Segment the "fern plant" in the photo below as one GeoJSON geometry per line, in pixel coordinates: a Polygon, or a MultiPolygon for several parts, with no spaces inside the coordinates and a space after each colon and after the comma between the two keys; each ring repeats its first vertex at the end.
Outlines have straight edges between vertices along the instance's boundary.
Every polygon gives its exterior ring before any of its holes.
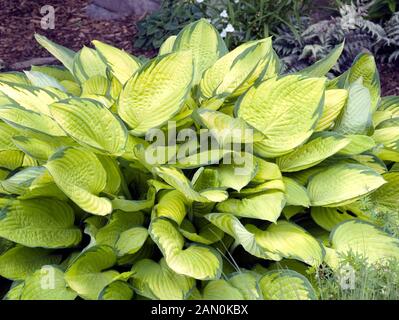
{"type": "Polygon", "coordinates": [[[324,57],[336,46],[344,41],[346,42],[344,50],[338,63],[333,69],[336,72],[341,72],[349,68],[354,58],[362,51],[368,51],[373,53],[382,62],[388,62],[393,63],[399,58],[399,34],[398,13],[394,14],[390,20],[385,24],[385,28],[378,24],[366,19],[367,13],[367,6],[351,3],[353,4],[340,6],[340,16],[325,20],[312,24],[309,18],[302,18],[300,22],[296,24],[296,32],[284,25],[280,26],[277,31],[278,36],[274,42],[274,47],[276,51],[282,58],[282,59],[292,71],[298,70],[324,57]]]}

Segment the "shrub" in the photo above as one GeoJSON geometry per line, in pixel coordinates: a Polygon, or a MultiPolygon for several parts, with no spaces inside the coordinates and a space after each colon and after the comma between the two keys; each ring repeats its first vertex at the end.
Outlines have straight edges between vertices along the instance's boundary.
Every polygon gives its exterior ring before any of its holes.
{"type": "MultiPolygon", "coordinates": [[[[399,97],[381,97],[378,74],[372,54],[360,54],[347,72],[329,81],[324,76],[337,61],[343,48],[339,45],[323,60],[293,75],[283,75],[270,38],[248,42],[229,52],[218,32],[203,19],[184,28],[177,38],[170,38],[163,45],[159,56],[145,63],[123,51],[95,40],[95,49],[85,47],[76,53],[37,34],[37,41],[63,63],[64,67],[47,66],[35,67],[24,73],[0,73],[0,174],[0,276],[13,282],[5,299],[128,299],[145,297],[155,299],[314,299],[319,296],[304,270],[325,264],[337,272],[344,254],[350,251],[366,258],[371,265],[399,257],[399,239],[382,228],[381,220],[364,208],[365,204],[398,220],[399,158],[399,97]]],[[[2,287],[9,283],[1,280],[2,287]]]]}
{"type": "Polygon", "coordinates": [[[193,0],[180,0],[176,1],[164,0],[160,10],[148,16],[138,23],[138,33],[134,40],[135,47],[151,50],[158,49],[161,45],[169,36],[176,35],[188,23],[192,22],[201,18],[205,18],[212,22],[224,39],[228,48],[233,48],[245,42],[267,37],[275,32],[282,23],[292,29],[294,28],[294,24],[290,22],[291,17],[298,18],[309,11],[309,0],[286,0],[282,1],[254,0],[239,0],[235,1],[225,0],[205,0],[201,1],[193,0]]]}

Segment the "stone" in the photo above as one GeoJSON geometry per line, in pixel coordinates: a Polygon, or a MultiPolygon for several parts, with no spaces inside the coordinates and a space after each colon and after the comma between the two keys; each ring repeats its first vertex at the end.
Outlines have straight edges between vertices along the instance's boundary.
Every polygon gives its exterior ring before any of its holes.
{"type": "Polygon", "coordinates": [[[121,18],[125,16],[130,15],[143,16],[149,13],[151,13],[159,9],[161,4],[161,0],[93,0],[91,4],[87,7],[86,11],[89,16],[96,19],[104,19],[109,20],[121,18]]]}

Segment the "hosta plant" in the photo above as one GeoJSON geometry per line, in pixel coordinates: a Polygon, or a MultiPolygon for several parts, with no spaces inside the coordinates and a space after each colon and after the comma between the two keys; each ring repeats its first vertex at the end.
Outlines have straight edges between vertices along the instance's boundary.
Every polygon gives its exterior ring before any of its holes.
{"type": "Polygon", "coordinates": [[[270,38],[248,42],[229,52],[217,31],[204,19],[186,26],[178,35],[165,41],[158,57],[146,62],[105,43],[93,41],[94,48],[85,47],[76,53],[37,34],[36,40],[60,61],[64,66],[32,66],[31,71],[0,74],[0,277],[4,299],[314,299],[321,297],[318,289],[310,280],[306,269],[326,265],[338,273],[342,257],[349,252],[362,256],[371,264],[399,258],[399,240],[383,224],[382,214],[398,222],[399,197],[399,97],[380,97],[380,83],[373,56],[361,53],[347,72],[332,80],[325,77],[341,55],[342,45],[337,47],[323,60],[294,74],[283,75],[270,38]]]}

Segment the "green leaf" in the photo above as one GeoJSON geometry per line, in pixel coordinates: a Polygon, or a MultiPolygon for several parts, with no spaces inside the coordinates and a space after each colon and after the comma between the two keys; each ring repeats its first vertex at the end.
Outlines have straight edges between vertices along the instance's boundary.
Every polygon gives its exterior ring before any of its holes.
{"type": "Polygon", "coordinates": [[[111,72],[119,81],[122,85],[126,83],[131,76],[142,66],[140,60],[126,52],[104,43],[97,40],[91,42],[95,45],[96,49],[107,65],[111,72]]]}
{"type": "Polygon", "coordinates": [[[372,224],[359,220],[349,220],[337,225],[330,235],[330,241],[336,254],[345,254],[350,253],[367,258],[368,263],[373,264],[388,259],[399,259],[399,239],[390,236],[372,224]]]}
{"type": "Polygon", "coordinates": [[[49,105],[56,101],[68,98],[68,95],[62,91],[57,90],[56,93],[53,89],[52,91],[34,86],[30,86],[18,84],[13,84],[5,82],[0,82],[0,92],[12,100],[22,108],[38,113],[42,113],[43,115],[50,116],[49,105]]]}
{"type": "Polygon", "coordinates": [[[323,109],[323,113],[318,121],[316,126],[315,131],[321,131],[326,130],[330,128],[334,125],[334,122],[346,104],[348,97],[348,91],[344,89],[334,89],[330,90],[325,90],[325,100],[323,109]]]}
{"type": "Polygon", "coordinates": [[[316,136],[310,141],[291,152],[281,157],[277,158],[276,162],[282,172],[293,172],[303,170],[316,165],[320,163],[324,160],[333,155],[348,145],[351,142],[343,136],[328,132],[324,132],[316,136]]]}
{"type": "Polygon", "coordinates": [[[277,270],[268,272],[260,279],[259,284],[265,300],[316,300],[316,294],[310,282],[302,275],[292,270],[277,270]]]}
{"type": "Polygon", "coordinates": [[[397,118],[389,119],[382,122],[377,126],[375,131],[372,137],[376,143],[384,145],[384,147],[394,151],[399,151],[399,117],[397,118]]]}
{"type": "Polygon", "coordinates": [[[381,87],[380,80],[375,60],[373,56],[369,53],[362,53],[357,56],[352,66],[349,70],[348,81],[350,85],[362,78],[363,84],[370,92],[371,102],[371,110],[375,111],[380,100],[381,91],[381,87]]]}
{"type": "Polygon", "coordinates": [[[273,260],[278,261],[283,258],[278,254],[268,251],[257,243],[255,236],[255,234],[246,229],[241,223],[237,217],[232,214],[226,213],[212,213],[205,216],[210,222],[226,233],[234,238],[237,244],[240,244],[246,251],[255,256],[259,258],[273,260]]]}
{"type": "Polygon", "coordinates": [[[184,244],[184,239],[172,222],[162,218],[157,218],[151,222],[149,232],[152,239],[157,245],[164,255],[167,265],[174,271],[179,274],[185,275],[196,279],[205,280],[214,279],[220,277],[221,267],[221,258],[219,255],[213,248],[194,244],[183,250],[184,244]]]}
{"type": "Polygon", "coordinates": [[[46,74],[36,71],[24,71],[24,72],[31,83],[34,86],[41,88],[51,87],[62,91],[66,91],[64,87],[54,78],[46,74]]]}
{"type": "Polygon", "coordinates": [[[334,131],[345,135],[350,134],[367,134],[372,126],[372,110],[371,99],[369,91],[361,82],[356,82],[351,84],[349,88],[349,92],[348,101],[342,112],[338,118],[334,127],[334,131]]]}
{"type": "Polygon", "coordinates": [[[221,279],[219,280],[214,280],[207,283],[203,291],[202,295],[202,299],[207,300],[235,300],[233,301],[241,300],[245,300],[243,295],[238,288],[236,288],[226,280],[221,279]]]}
{"type": "Polygon", "coordinates": [[[24,109],[16,105],[5,106],[0,107],[0,118],[7,123],[16,129],[20,129],[28,131],[35,133],[40,133],[45,134],[50,136],[61,137],[66,135],[65,133],[54,120],[47,116],[30,110],[24,109]]]}
{"type": "Polygon", "coordinates": [[[267,251],[280,255],[282,257],[289,259],[295,259],[312,266],[318,266],[323,262],[324,252],[322,246],[317,240],[302,228],[292,223],[280,219],[276,224],[272,224],[265,230],[261,230],[253,225],[247,225],[246,228],[255,235],[256,242],[267,251]]]}
{"type": "Polygon", "coordinates": [[[393,212],[398,212],[399,208],[399,199],[398,195],[399,185],[399,171],[392,171],[394,172],[389,172],[382,175],[382,177],[388,182],[382,186],[370,195],[370,202],[378,207],[383,210],[387,209],[393,212]]]}
{"type": "Polygon", "coordinates": [[[223,100],[224,98],[229,96],[236,97],[242,94],[260,78],[261,78],[267,70],[268,64],[272,57],[271,38],[249,42],[240,46],[221,58],[205,72],[200,83],[200,94],[201,100],[209,100],[212,98],[219,97],[223,100]]]}
{"type": "Polygon", "coordinates": [[[106,65],[101,58],[96,50],[89,48],[84,46],[79,52],[77,52],[73,60],[73,73],[76,78],[80,83],[84,83],[86,81],[90,78],[97,75],[102,76],[106,78],[107,77],[106,72],[106,65]]]}
{"type": "Polygon", "coordinates": [[[196,229],[193,223],[191,223],[189,219],[184,219],[179,229],[183,236],[189,240],[193,242],[197,242],[202,244],[209,245],[219,241],[223,238],[224,232],[212,224],[205,220],[205,223],[199,224],[198,231],[196,229]]]}
{"type": "Polygon", "coordinates": [[[134,294],[133,290],[129,284],[123,281],[114,281],[105,287],[101,292],[99,296],[100,301],[101,300],[132,300],[134,294]]]}
{"type": "Polygon", "coordinates": [[[182,31],[178,35],[174,42],[173,49],[174,52],[188,50],[192,52],[194,67],[194,78],[193,83],[198,84],[202,78],[203,72],[213,65],[216,61],[228,52],[228,50],[218,31],[205,19],[201,19],[184,27],[182,31]]]}
{"type": "Polygon", "coordinates": [[[5,201],[0,212],[0,236],[20,244],[31,247],[60,248],[74,246],[80,242],[81,238],[81,231],[73,225],[75,217],[72,209],[67,203],[53,199],[43,199],[19,200],[13,200],[5,201]]]}
{"type": "Polygon", "coordinates": [[[177,36],[170,36],[164,41],[159,50],[159,55],[165,55],[173,52],[174,43],[175,43],[177,36]]]}
{"type": "Polygon", "coordinates": [[[310,136],[322,111],[325,80],[320,78],[304,78],[300,76],[291,75],[278,79],[271,79],[264,82],[258,86],[250,88],[237,104],[237,115],[266,136],[265,140],[254,144],[255,152],[260,154],[264,157],[274,157],[284,155],[307,140],[310,136]]]}
{"type": "Polygon", "coordinates": [[[333,230],[335,226],[344,221],[345,221],[357,218],[349,213],[344,207],[333,208],[321,207],[311,207],[311,216],[314,221],[325,230],[329,231],[333,230]]]}
{"type": "Polygon", "coordinates": [[[140,250],[146,241],[148,236],[148,232],[146,228],[140,227],[135,227],[122,232],[120,236],[115,245],[118,255],[121,256],[128,254],[133,254],[140,250]]]}
{"type": "Polygon", "coordinates": [[[159,263],[157,263],[149,259],[144,259],[133,265],[132,271],[133,273],[131,281],[136,292],[141,295],[150,299],[171,300],[181,300],[186,298],[195,285],[195,279],[176,273],[166,265],[165,259],[161,259],[159,263]]]}
{"type": "Polygon", "coordinates": [[[51,264],[58,264],[61,260],[61,256],[51,254],[52,252],[48,250],[40,248],[32,248],[21,246],[17,246],[10,249],[1,255],[0,256],[0,275],[5,278],[12,280],[23,280],[40,268],[44,265],[51,264]]]}
{"type": "Polygon", "coordinates": [[[382,176],[370,168],[359,164],[348,164],[344,163],[331,166],[311,177],[307,188],[312,206],[323,206],[334,207],[350,203],[355,201],[360,197],[365,195],[377,189],[386,183],[382,176]]]}
{"type": "Polygon", "coordinates": [[[123,124],[105,107],[101,104],[93,100],[78,98],[73,98],[52,104],[50,108],[53,117],[65,132],[82,145],[87,145],[96,149],[117,155],[123,153],[127,139],[127,131],[123,124]]]}
{"type": "Polygon", "coordinates": [[[186,198],[192,201],[203,202],[216,202],[225,200],[228,196],[227,192],[223,190],[216,189],[211,192],[206,192],[206,190],[202,192],[198,192],[194,190],[190,182],[180,170],[174,168],[166,167],[155,167],[153,171],[167,183],[172,186],[177,190],[184,194],[186,198]]]}
{"type": "Polygon", "coordinates": [[[183,51],[159,57],[151,61],[140,69],[125,85],[119,98],[118,112],[122,119],[130,126],[132,134],[139,136],[143,136],[148,130],[162,125],[180,111],[190,91],[193,73],[192,58],[191,53],[187,51],[183,51]]]}
{"type": "Polygon", "coordinates": [[[375,143],[372,137],[371,137],[364,135],[346,135],[345,137],[350,140],[350,142],[345,148],[341,149],[338,153],[338,155],[345,155],[343,156],[351,155],[355,155],[360,154],[369,150],[375,147],[375,143]]]}
{"type": "Polygon", "coordinates": [[[292,206],[296,206],[309,207],[310,205],[310,200],[305,187],[304,187],[293,179],[287,177],[283,177],[283,181],[285,185],[285,193],[287,204],[288,205],[292,206]]]}
{"type": "Polygon", "coordinates": [[[117,243],[120,236],[123,232],[135,227],[142,225],[144,220],[143,214],[139,212],[134,213],[130,212],[125,212],[116,210],[112,214],[108,223],[103,227],[98,230],[95,236],[97,244],[102,245],[107,245],[113,247],[115,247],[117,243]]]}
{"type": "Polygon", "coordinates": [[[107,246],[94,246],[81,253],[72,263],[65,273],[65,279],[69,287],[78,293],[81,298],[92,300],[97,299],[101,291],[116,278],[120,275],[115,270],[101,271],[110,268],[116,263],[116,256],[113,250],[107,246]]]}
{"type": "Polygon", "coordinates": [[[71,72],[73,72],[73,62],[75,54],[75,52],[67,48],[57,44],[51,41],[44,36],[38,34],[34,34],[35,38],[38,43],[47,50],[55,57],[71,72]]]}
{"type": "Polygon", "coordinates": [[[326,75],[334,66],[338,61],[342,53],[344,48],[345,42],[342,42],[341,44],[337,46],[325,57],[308,67],[298,72],[299,74],[311,77],[322,77],[326,75]]]}
{"type": "Polygon", "coordinates": [[[231,213],[237,216],[250,218],[254,218],[273,222],[277,221],[278,217],[280,216],[281,212],[285,205],[286,201],[284,193],[280,191],[273,190],[267,191],[259,195],[258,194],[242,199],[235,199],[231,198],[222,202],[217,205],[217,209],[222,212],[231,213]]]}
{"type": "Polygon", "coordinates": [[[163,194],[160,199],[158,203],[153,210],[155,217],[164,217],[174,221],[178,225],[180,225],[186,215],[187,211],[186,206],[188,203],[184,194],[179,191],[175,190],[170,190],[163,194]]]}
{"type": "Polygon", "coordinates": [[[51,266],[47,265],[49,266],[44,266],[26,279],[22,290],[20,299],[23,300],[73,300],[77,297],[77,293],[68,288],[66,282],[64,278],[64,272],[56,267],[51,266]]]}
{"type": "Polygon", "coordinates": [[[110,200],[106,198],[97,196],[106,186],[106,172],[101,163],[95,155],[89,151],[81,149],[71,148],[58,150],[48,161],[45,166],[49,171],[58,187],[73,201],[84,210],[93,214],[104,215],[111,213],[112,209],[112,205],[110,200]]]}
{"type": "Polygon", "coordinates": [[[14,170],[22,166],[24,158],[24,153],[18,150],[8,150],[4,151],[0,151],[0,168],[4,168],[10,170],[14,170]]]}

